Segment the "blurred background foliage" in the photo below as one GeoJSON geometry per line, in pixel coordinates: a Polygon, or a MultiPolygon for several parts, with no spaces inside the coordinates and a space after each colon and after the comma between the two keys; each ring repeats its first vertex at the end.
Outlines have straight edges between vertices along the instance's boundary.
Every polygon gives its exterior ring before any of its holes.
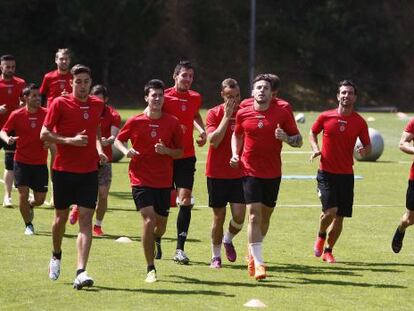
{"type": "MultiPolygon", "coordinates": [[[[0,54],[15,54],[17,61],[17,74],[28,81],[40,83],[44,73],[55,68],[54,55],[58,48],[67,47],[72,50],[72,64],[83,63],[92,67],[94,83],[104,83],[110,88],[112,101],[117,106],[143,105],[143,86],[150,78],[162,78],[168,86],[173,84],[172,73],[175,64],[181,59],[190,59],[197,68],[193,88],[203,95],[205,108],[220,103],[219,90],[220,81],[228,77],[236,78],[241,84],[243,97],[249,96],[248,73],[250,19],[250,0],[70,0],[1,0],[2,21],[0,29],[0,54]]],[[[400,110],[411,111],[414,97],[413,18],[414,2],[401,0],[340,0],[293,0],[287,1],[257,0],[256,30],[256,73],[269,72],[278,74],[282,81],[280,96],[290,101],[296,110],[309,110],[326,109],[336,104],[336,83],[343,78],[352,78],[360,87],[360,105],[376,107],[395,106],[400,110]]]]}

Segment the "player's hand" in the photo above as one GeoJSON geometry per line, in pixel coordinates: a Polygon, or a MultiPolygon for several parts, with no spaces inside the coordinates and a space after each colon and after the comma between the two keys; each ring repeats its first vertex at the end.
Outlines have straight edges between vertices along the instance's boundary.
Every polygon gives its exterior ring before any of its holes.
{"type": "Polygon", "coordinates": [[[277,124],[277,128],[275,130],[275,135],[276,139],[286,142],[287,142],[288,138],[288,136],[284,130],[280,127],[280,124],[277,124]]]}
{"type": "Polygon", "coordinates": [[[11,145],[15,143],[19,138],[18,136],[9,136],[7,143],[9,145],[11,145]]]}
{"type": "Polygon", "coordinates": [[[320,156],[321,155],[321,151],[314,151],[311,155],[310,159],[308,160],[311,162],[313,162],[313,159],[320,156]]]}
{"type": "Polygon", "coordinates": [[[82,147],[87,146],[88,142],[88,137],[86,134],[86,130],[83,130],[83,131],[79,133],[75,136],[71,138],[71,141],[72,145],[82,147]]]}
{"type": "Polygon", "coordinates": [[[131,147],[125,155],[127,158],[131,158],[135,156],[139,155],[139,152],[135,150],[132,148],[131,147]]]}
{"type": "Polygon", "coordinates": [[[368,154],[367,150],[368,149],[362,146],[363,145],[359,145],[357,146],[357,150],[358,154],[362,157],[364,157],[368,154]]]}
{"type": "Polygon", "coordinates": [[[239,167],[239,163],[240,159],[239,160],[239,155],[235,155],[230,159],[230,163],[229,163],[232,168],[237,168],[239,167]]]}
{"type": "Polygon", "coordinates": [[[111,144],[111,143],[110,139],[108,139],[104,137],[102,137],[101,140],[101,145],[103,146],[107,146],[111,144]]]}
{"type": "Polygon", "coordinates": [[[5,104],[1,104],[3,105],[0,105],[0,114],[5,114],[8,110],[5,104]]]}
{"type": "Polygon", "coordinates": [[[197,140],[196,138],[196,142],[199,147],[201,147],[205,145],[207,141],[207,136],[205,132],[204,132],[200,134],[199,135],[197,140]]]}
{"type": "Polygon", "coordinates": [[[224,117],[228,118],[232,118],[231,117],[233,114],[236,102],[233,97],[228,99],[227,98],[224,104],[224,117]]]}
{"type": "Polygon", "coordinates": [[[104,153],[100,153],[99,156],[99,163],[102,165],[108,162],[108,158],[104,153]]]}
{"type": "Polygon", "coordinates": [[[159,154],[163,154],[164,155],[168,153],[168,149],[165,145],[161,139],[159,139],[159,142],[154,145],[155,149],[155,152],[159,154]]]}

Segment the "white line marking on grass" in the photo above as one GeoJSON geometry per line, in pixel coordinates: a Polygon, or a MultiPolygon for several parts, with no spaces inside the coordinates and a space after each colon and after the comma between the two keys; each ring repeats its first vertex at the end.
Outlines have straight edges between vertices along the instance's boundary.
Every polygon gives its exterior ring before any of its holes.
{"type": "MultiPolygon", "coordinates": [[[[281,205],[276,205],[279,207],[292,207],[296,208],[307,207],[321,207],[321,205],[319,204],[310,205],[298,204],[283,204],[281,205]]],[[[354,207],[368,207],[370,208],[375,207],[397,207],[394,205],[389,205],[371,204],[355,204],[354,207]]],[[[210,206],[204,205],[196,205],[196,207],[203,208],[209,207],[210,206]]]]}

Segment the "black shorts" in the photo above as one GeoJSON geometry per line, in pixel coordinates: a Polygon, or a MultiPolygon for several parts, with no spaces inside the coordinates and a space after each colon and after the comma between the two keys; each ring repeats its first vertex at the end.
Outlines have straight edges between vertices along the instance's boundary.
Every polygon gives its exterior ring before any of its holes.
{"type": "Polygon", "coordinates": [[[317,187],[318,195],[321,201],[322,205],[322,210],[325,211],[330,208],[338,207],[337,215],[345,217],[352,217],[353,206],[354,188],[354,174],[335,174],[329,173],[318,169],[317,178],[317,187]]]}
{"type": "Polygon", "coordinates": [[[137,186],[132,186],[132,195],[138,212],[141,209],[149,206],[153,206],[154,210],[157,214],[161,216],[168,217],[169,213],[170,205],[170,198],[171,188],[156,188],[137,186]]]}
{"type": "Polygon", "coordinates": [[[196,157],[190,157],[188,158],[174,160],[173,181],[176,188],[183,188],[192,190],[194,182],[194,176],[196,169],[195,170],[196,157]]]}
{"type": "Polygon", "coordinates": [[[48,191],[48,169],[46,164],[42,165],[35,165],[27,164],[15,161],[14,166],[15,187],[21,187],[23,186],[31,188],[35,192],[40,192],[44,193],[48,191]]]}
{"type": "Polygon", "coordinates": [[[268,179],[260,178],[249,176],[245,176],[243,179],[243,187],[245,200],[246,204],[255,203],[261,203],[269,207],[275,208],[281,180],[281,177],[268,179]]]}
{"type": "Polygon", "coordinates": [[[408,186],[406,196],[406,208],[411,211],[414,211],[414,180],[409,180],[408,182],[408,186]]]}
{"type": "MultiPolygon", "coordinates": [[[[4,149],[5,151],[4,162],[4,166],[6,170],[14,170],[14,158],[16,146],[16,144],[9,145],[4,141],[1,138],[0,140],[0,149],[4,149]]],[[[14,133],[10,133],[10,135],[14,135],[14,133]]]]}
{"type": "Polygon", "coordinates": [[[239,203],[244,204],[245,200],[244,201],[243,185],[242,178],[234,179],[220,179],[207,177],[207,185],[209,197],[209,207],[218,208],[225,208],[228,203],[239,203]]]}
{"type": "Polygon", "coordinates": [[[98,190],[98,175],[97,171],[86,173],[73,173],[53,170],[52,174],[53,186],[53,198],[56,209],[66,209],[70,207],[70,205],[76,204],[76,205],[92,209],[95,209],[97,200],[98,190]]]}

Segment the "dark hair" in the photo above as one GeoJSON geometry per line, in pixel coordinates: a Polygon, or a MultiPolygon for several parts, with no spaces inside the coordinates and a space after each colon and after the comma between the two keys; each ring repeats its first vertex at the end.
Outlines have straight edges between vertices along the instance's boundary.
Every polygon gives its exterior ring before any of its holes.
{"type": "Polygon", "coordinates": [[[181,60],[176,66],[174,70],[174,74],[173,75],[174,77],[178,75],[183,68],[187,70],[191,69],[194,70],[194,68],[190,61],[186,60],[181,60]]]}
{"type": "Polygon", "coordinates": [[[78,75],[76,74],[86,73],[90,76],[91,76],[91,72],[90,68],[84,65],[78,64],[77,64],[72,67],[71,72],[72,75],[78,75]]]}
{"type": "Polygon", "coordinates": [[[260,74],[258,75],[257,75],[253,81],[252,88],[254,84],[259,81],[263,80],[269,82],[272,88],[272,80],[269,76],[268,74],[260,74]]]}
{"type": "Polygon", "coordinates": [[[235,79],[231,78],[226,78],[228,79],[223,80],[221,84],[221,89],[223,90],[228,87],[229,88],[234,89],[239,87],[238,83],[235,79]]]}
{"type": "Polygon", "coordinates": [[[33,83],[28,84],[23,90],[22,93],[23,96],[29,96],[31,91],[34,90],[38,90],[39,88],[39,86],[33,83]]]}
{"type": "Polygon", "coordinates": [[[5,54],[7,55],[3,55],[0,57],[0,61],[15,61],[15,57],[14,56],[10,54],[5,54]]]}
{"type": "Polygon", "coordinates": [[[94,86],[93,87],[90,93],[92,95],[101,95],[105,98],[107,98],[109,93],[107,88],[104,86],[99,84],[94,86]]]}
{"type": "Polygon", "coordinates": [[[349,86],[353,88],[354,90],[354,94],[357,95],[357,87],[355,83],[351,80],[343,80],[338,83],[338,88],[337,93],[339,93],[340,87],[345,86],[349,86]]]}
{"type": "Polygon", "coordinates": [[[274,92],[278,90],[280,86],[280,79],[276,74],[272,74],[271,73],[267,74],[264,74],[269,77],[269,78],[272,82],[271,83],[271,90],[274,92]]]}
{"type": "Polygon", "coordinates": [[[164,82],[162,80],[156,79],[152,79],[145,84],[144,91],[145,96],[147,96],[149,93],[150,89],[161,89],[164,93],[165,86],[164,82]]]}

